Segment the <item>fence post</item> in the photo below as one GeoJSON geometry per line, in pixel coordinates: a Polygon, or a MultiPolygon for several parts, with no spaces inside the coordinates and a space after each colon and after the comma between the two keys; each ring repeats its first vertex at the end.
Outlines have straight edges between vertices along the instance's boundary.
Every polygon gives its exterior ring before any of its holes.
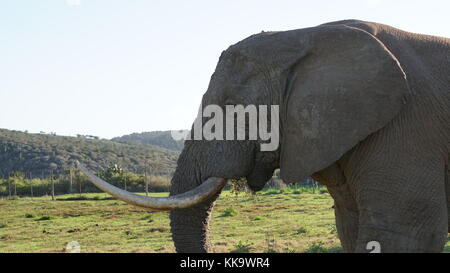
{"type": "Polygon", "coordinates": [[[70,180],[70,184],[69,193],[72,193],[73,191],[73,187],[72,189],[73,185],[73,179],[72,168],[69,169],[70,180]]]}
{"type": "Polygon", "coordinates": [[[145,161],[144,175],[145,191],[147,197],[148,195],[148,188],[147,173],[147,158],[145,161]]]}
{"type": "Polygon", "coordinates": [[[56,200],[55,199],[54,184],[53,174],[53,170],[51,170],[51,178],[50,176],[51,182],[51,189],[52,201],[56,200]]]}
{"type": "Polygon", "coordinates": [[[14,186],[14,196],[17,196],[17,186],[16,179],[13,180],[14,186]]]}
{"type": "Polygon", "coordinates": [[[30,187],[31,197],[35,197],[33,195],[33,189],[32,180],[32,176],[30,172],[29,174],[29,181],[30,187]]]}
{"type": "Polygon", "coordinates": [[[11,198],[12,192],[11,188],[11,184],[10,177],[8,179],[8,186],[9,194],[9,198],[11,198]]]}
{"type": "Polygon", "coordinates": [[[81,197],[82,194],[82,179],[78,179],[79,183],[79,193],[81,197]]]}

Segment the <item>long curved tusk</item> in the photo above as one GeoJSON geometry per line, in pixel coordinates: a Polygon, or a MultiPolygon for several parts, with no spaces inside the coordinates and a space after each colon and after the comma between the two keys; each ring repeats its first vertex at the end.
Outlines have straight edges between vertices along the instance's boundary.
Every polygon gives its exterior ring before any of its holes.
{"type": "Polygon", "coordinates": [[[226,179],[214,177],[208,178],[205,182],[193,189],[184,193],[167,197],[150,197],[134,194],[114,186],[103,180],[92,173],[83,165],[77,162],[77,166],[89,179],[96,186],[103,191],[108,193],[114,197],[130,204],[158,211],[163,211],[186,208],[196,205],[208,199],[221,190],[225,185],[227,181],[226,179]]]}

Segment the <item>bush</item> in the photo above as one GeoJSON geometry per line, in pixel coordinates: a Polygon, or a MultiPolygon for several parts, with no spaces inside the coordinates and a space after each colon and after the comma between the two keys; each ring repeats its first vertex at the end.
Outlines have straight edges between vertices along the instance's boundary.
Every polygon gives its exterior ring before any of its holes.
{"type": "Polygon", "coordinates": [[[308,245],[308,249],[304,252],[309,253],[326,253],[327,251],[327,250],[324,246],[323,242],[314,242],[308,245]]]}
{"type": "Polygon", "coordinates": [[[245,243],[241,241],[239,241],[239,243],[235,245],[235,249],[231,251],[229,252],[231,253],[249,253],[252,247],[252,244],[248,242],[245,243]]]}
{"type": "Polygon", "coordinates": [[[139,219],[141,220],[146,221],[150,222],[149,223],[154,221],[153,218],[154,217],[150,214],[141,218],[139,219]]]}
{"type": "Polygon", "coordinates": [[[171,183],[170,179],[168,177],[160,176],[152,176],[151,178],[150,176],[148,183],[149,191],[156,192],[165,192],[169,191],[171,183]]]}
{"type": "Polygon", "coordinates": [[[330,225],[329,228],[331,234],[337,234],[337,230],[336,225],[330,225]]]}
{"type": "Polygon", "coordinates": [[[43,216],[36,220],[37,221],[44,221],[51,220],[54,218],[50,216],[43,216]]]}
{"type": "Polygon", "coordinates": [[[302,227],[300,227],[300,229],[299,227],[295,233],[296,235],[303,234],[308,232],[306,228],[302,227]]]}
{"type": "Polygon", "coordinates": [[[235,216],[239,213],[234,209],[235,208],[229,207],[228,208],[224,210],[222,214],[219,216],[224,217],[230,217],[235,216]]]}
{"type": "Polygon", "coordinates": [[[306,251],[304,252],[309,253],[338,253],[342,252],[342,248],[340,247],[331,247],[329,248],[325,247],[323,242],[319,241],[320,242],[315,242],[308,244],[308,247],[306,251]]]}
{"type": "MultiPolygon", "coordinates": [[[[31,196],[31,184],[33,191],[33,196],[40,196],[51,195],[52,182],[50,178],[39,178],[27,179],[12,177],[8,179],[0,179],[0,195],[9,196],[10,187],[13,195],[16,188],[17,196],[11,196],[10,199],[13,200],[18,199],[18,196],[31,196]]],[[[82,193],[100,192],[100,190],[87,180],[87,178],[76,172],[73,177],[73,181],[72,192],[70,192],[70,183],[67,177],[62,176],[54,180],[55,194],[57,195],[61,194],[78,193],[81,185],[81,189],[82,193]]],[[[145,188],[144,175],[127,172],[110,175],[106,178],[102,177],[102,173],[98,174],[104,179],[105,179],[113,185],[123,189],[126,181],[128,191],[137,192],[144,192],[145,188]]],[[[148,185],[149,192],[165,192],[169,191],[171,183],[170,178],[166,176],[152,176],[147,177],[148,185]]],[[[101,200],[100,197],[94,197],[95,200],[101,200]]]]}

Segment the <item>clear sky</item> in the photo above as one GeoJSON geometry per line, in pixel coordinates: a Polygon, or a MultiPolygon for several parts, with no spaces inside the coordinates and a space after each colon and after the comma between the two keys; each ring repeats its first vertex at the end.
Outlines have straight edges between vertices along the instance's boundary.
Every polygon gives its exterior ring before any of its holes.
{"type": "Polygon", "coordinates": [[[0,5],[0,128],[19,130],[54,132],[61,135],[89,134],[107,138],[135,132],[189,128],[195,117],[201,97],[206,90],[210,78],[222,50],[254,33],[273,30],[286,30],[307,27],[342,19],[360,19],[384,23],[409,31],[450,37],[450,1],[383,0],[327,1],[323,0],[307,1],[294,1],[230,0],[224,1],[88,0],[1,0],[0,5]]]}

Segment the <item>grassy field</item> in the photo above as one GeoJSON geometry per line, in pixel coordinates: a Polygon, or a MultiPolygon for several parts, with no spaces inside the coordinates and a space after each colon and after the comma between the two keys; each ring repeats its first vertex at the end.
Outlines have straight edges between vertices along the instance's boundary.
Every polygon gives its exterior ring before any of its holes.
{"type": "MultiPolygon", "coordinates": [[[[81,199],[79,194],[58,196],[56,201],[51,201],[49,197],[31,198],[21,198],[14,200],[0,200],[0,252],[62,252],[69,241],[78,241],[81,245],[81,252],[174,252],[174,248],[170,235],[168,213],[148,211],[128,205],[120,201],[110,199],[106,194],[83,194],[81,199]]],[[[331,198],[324,189],[314,190],[310,188],[288,188],[284,190],[271,189],[260,192],[255,196],[244,193],[236,195],[228,191],[224,192],[216,203],[212,221],[212,241],[215,252],[341,252],[340,244],[337,237],[331,198]]],[[[446,252],[450,252],[450,241],[446,246],[446,252]]],[[[166,194],[154,194],[154,196],[162,196],[166,194]]]]}

